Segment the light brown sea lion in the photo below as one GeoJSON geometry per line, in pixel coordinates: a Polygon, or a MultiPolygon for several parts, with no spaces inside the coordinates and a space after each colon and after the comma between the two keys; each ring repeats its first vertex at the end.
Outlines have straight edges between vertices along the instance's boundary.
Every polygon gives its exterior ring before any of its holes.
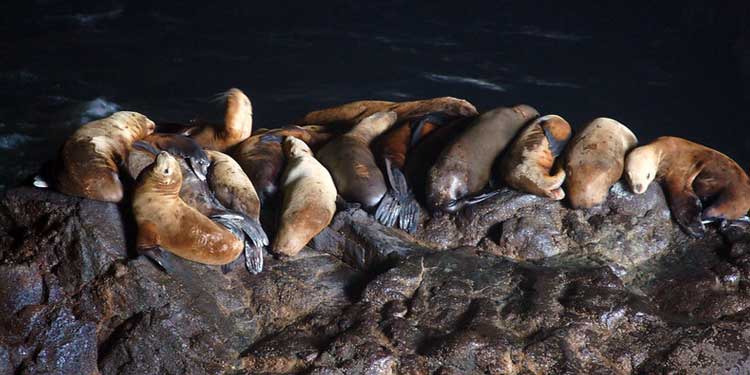
{"type": "Polygon", "coordinates": [[[288,256],[294,256],[316,235],[329,224],[336,210],[336,187],[330,174],[326,168],[315,159],[311,150],[305,143],[295,137],[286,137],[283,146],[287,161],[282,180],[283,202],[279,228],[274,239],[272,248],[275,253],[288,256]]]}
{"type": "Polygon", "coordinates": [[[659,181],[667,193],[672,214],[685,231],[696,237],[702,237],[706,231],[702,220],[736,220],[746,215],[750,209],[750,178],[734,160],[722,153],[699,144],[678,137],[661,137],[647,145],[635,148],[627,156],[625,164],[625,175],[633,191],[638,194],[644,193],[654,178],[659,181]],[[703,208],[704,202],[708,206],[703,208]]]}
{"type": "Polygon", "coordinates": [[[573,208],[590,208],[604,202],[612,185],[621,178],[623,171],[625,154],[637,144],[637,138],[626,126],[610,118],[597,118],[592,121],[573,137],[566,150],[564,163],[566,176],[565,183],[565,191],[573,208]]]}
{"type": "Polygon", "coordinates": [[[227,229],[217,224],[185,203],[179,196],[182,179],[181,167],[176,159],[167,152],[161,152],[153,163],[142,172],[138,178],[133,199],[133,210],[138,227],[137,246],[140,251],[166,250],[183,258],[204,264],[221,265],[229,263],[240,255],[244,247],[243,241],[227,229]]]}
{"type": "Polygon", "coordinates": [[[281,144],[284,137],[291,136],[300,139],[315,151],[321,145],[333,137],[332,133],[325,132],[318,126],[297,126],[291,125],[278,129],[273,129],[262,132],[249,138],[230,150],[229,155],[235,159],[252,182],[262,204],[275,195],[278,189],[279,179],[283,170],[285,159],[281,144]]]}
{"type": "Polygon", "coordinates": [[[252,105],[248,97],[240,90],[236,88],[232,88],[222,95],[226,103],[226,110],[223,124],[210,125],[206,124],[189,130],[186,133],[205,149],[213,150],[224,152],[231,147],[238,144],[251,136],[252,132],[253,118],[253,110],[252,105]]]}
{"type": "Polygon", "coordinates": [[[53,183],[56,189],[65,194],[108,202],[119,202],[123,196],[123,187],[118,175],[118,165],[126,159],[133,143],[145,137],[153,132],[155,123],[140,113],[123,111],[114,113],[108,117],[85,124],[80,128],[64,143],[59,156],[53,183]]]}
{"type": "MultiPolygon", "coordinates": [[[[204,151],[193,139],[177,134],[161,134],[155,133],[135,143],[133,149],[128,158],[128,171],[133,176],[138,176],[145,167],[151,164],[161,151],[166,151],[175,156],[181,168],[182,181],[179,193],[181,200],[202,214],[226,227],[241,239],[247,239],[245,246],[245,265],[250,273],[260,273],[263,267],[263,247],[268,245],[268,239],[259,221],[260,206],[252,184],[236,162],[224,154],[214,151],[204,151]],[[205,165],[210,165],[202,179],[196,172],[189,160],[205,160],[205,165]]],[[[200,166],[204,165],[201,161],[200,166]]]]}
{"type": "Polygon", "coordinates": [[[568,122],[558,115],[547,115],[537,119],[522,130],[502,157],[498,167],[498,175],[506,185],[520,191],[557,200],[562,200],[566,196],[562,188],[566,173],[560,167],[555,174],[551,174],[555,162],[555,158],[560,155],[571,136],[572,130],[568,122]]]}
{"type": "Polygon", "coordinates": [[[487,196],[474,197],[488,185],[493,164],[498,155],[513,139],[520,128],[540,115],[535,109],[527,105],[518,105],[514,107],[500,107],[479,116],[446,148],[442,152],[428,173],[427,188],[427,205],[434,211],[454,212],[466,205],[480,201],[487,196]]]}
{"type": "Polygon", "coordinates": [[[378,112],[363,119],[348,132],[332,140],[317,152],[316,157],[331,173],[339,195],[348,202],[354,202],[362,204],[366,208],[371,208],[378,204],[387,191],[386,183],[383,175],[378,167],[370,147],[372,140],[384,132],[395,123],[397,116],[395,112],[378,112]]]}
{"type": "Polygon", "coordinates": [[[375,141],[372,148],[378,162],[385,172],[389,187],[388,191],[381,201],[375,213],[375,218],[384,225],[393,227],[397,224],[402,229],[410,233],[415,232],[419,223],[420,209],[404,173],[408,153],[420,140],[451,120],[449,116],[441,112],[435,112],[424,115],[405,119],[390,129],[375,141]]]}
{"type": "Polygon", "coordinates": [[[357,101],[334,107],[311,112],[294,123],[299,124],[333,125],[352,126],[358,123],[363,119],[377,112],[384,112],[391,111],[396,112],[398,118],[418,117],[433,112],[443,112],[451,116],[473,116],[477,114],[476,108],[466,100],[449,97],[440,97],[421,100],[402,102],[397,102],[370,100],[357,101]]]}

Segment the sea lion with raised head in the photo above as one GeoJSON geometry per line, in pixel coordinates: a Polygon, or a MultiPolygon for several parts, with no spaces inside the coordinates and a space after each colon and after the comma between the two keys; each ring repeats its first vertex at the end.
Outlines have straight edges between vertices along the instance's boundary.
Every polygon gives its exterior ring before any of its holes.
{"type": "Polygon", "coordinates": [[[123,187],[118,174],[118,165],[127,158],[133,143],[151,134],[154,130],[155,123],[140,113],[123,111],[114,113],[108,117],[85,124],[71,135],[64,144],[57,161],[53,181],[54,187],[64,194],[108,202],[119,202],[123,196],[123,187]]]}
{"type": "Polygon", "coordinates": [[[565,172],[561,167],[551,175],[557,157],[561,154],[572,134],[572,130],[568,122],[558,115],[546,115],[535,120],[522,130],[499,161],[497,174],[507,186],[520,191],[557,200],[562,200],[566,196],[562,188],[565,177],[565,172]]]}
{"type": "Polygon", "coordinates": [[[566,176],[564,186],[572,208],[590,208],[604,202],[612,185],[620,179],[623,173],[625,154],[638,143],[636,136],[627,127],[615,120],[608,118],[597,118],[592,121],[573,137],[568,146],[565,155],[564,165],[566,176]]]}
{"type": "Polygon", "coordinates": [[[275,195],[278,189],[279,179],[283,171],[285,159],[282,147],[283,137],[292,136],[305,142],[314,151],[323,144],[334,136],[317,126],[297,126],[291,125],[278,129],[267,130],[254,135],[230,150],[229,155],[235,159],[252,182],[262,204],[275,195]]]}
{"type": "Polygon", "coordinates": [[[338,106],[310,112],[301,119],[294,123],[299,124],[338,125],[351,127],[376,112],[385,112],[392,111],[396,113],[398,119],[421,116],[434,112],[442,112],[450,116],[458,116],[463,117],[477,115],[477,109],[466,100],[450,97],[440,97],[428,99],[402,102],[397,102],[370,100],[356,101],[338,106]]]}
{"type": "Polygon", "coordinates": [[[660,137],[649,144],[635,148],[627,155],[625,165],[625,176],[635,194],[644,193],[652,181],[658,180],[664,188],[667,194],[671,211],[679,225],[689,234],[696,237],[701,237],[705,234],[704,220],[737,220],[746,215],[750,209],[750,178],[734,160],[722,153],[702,145],[678,137],[660,137]]]}
{"type": "Polygon", "coordinates": [[[259,221],[260,206],[252,185],[236,163],[227,156],[216,151],[204,151],[193,139],[177,134],[156,134],[134,143],[133,149],[128,158],[128,169],[131,176],[138,176],[145,167],[151,164],[161,151],[166,151],[175,156],[181,168],[182,181],[179,193],[181,200],[205,216],[226,227],[243,239],[247,239],[245,249],[245,265],[250,273],[259,273],[263,267],[262,248],[268,244],[268,239],[259,221]],[[210,169],[206,168],[205,175],[201,178],[192,165],[211,165],[210,169]],[[190,163],[189,160],[200,160],[200,163],[190,163]]]}
{"type": "Polygon", "coordinates": [[[479,116],[447,147],[443,150],[437,160],[428,173],[427,180],[427,206],[434,211],[455,212],[467,204],[476,203],[491,195],[477,195],[488,185],[494,160],[513,139],[520,128],[539,115],[537,110],[527,105],[518,105],[513,107],[500,107],[479,116]]]}
{"type": "Polygon", "coordinates": [[[376,162],[370,147],[372,140],[384,132],[395,123],[397,116],[395,112],[378,112],[363,119],[348,132],[332,140],[316,153],[316,157],[331,173],[339,195],[348,202],[360,203],[364,208],[371,208],[378,204],[387,191],[385,179],[376,162]]]}
{"type": "Polygon", "coordinates": [[[272,249],[275,253],[287,256],[294,256],[318,233],[328,226],[336,210],[336,187],[330,174],[326,168],[316,160],[310,148],[302,141],[293,137],[286,137],[283,146],[287,161],[282,180],[283,202],[279,227],[273,242],[272,249]]]}
{"type": "Polygon", "coordinates": [[[247,96],[240,90],[236,88],[231,88],[219,97],[225,99],[226,107],[223,124],[205,124],[186,131],[185,134],[191,136],[202,148],[224,152],[231,147],[238,144],[251,136],[253,123],[253,110],[251,102],[247,96]]]}
{"type": "Polygon", "coordinates": [[[157,252],[163,249],[188,260],[211,265],[223,265],[231,262],[240,255],[244,247],[243,241],[229,230],[217,224],[184,202],[179,196],[182,179],[181,168],[178,161],[168,153],[164,151],[159,153],[155,161],[140,174],[137,181],[133,201],[133,212],[138,226],[137,245],[140,252],[157,252]]]}

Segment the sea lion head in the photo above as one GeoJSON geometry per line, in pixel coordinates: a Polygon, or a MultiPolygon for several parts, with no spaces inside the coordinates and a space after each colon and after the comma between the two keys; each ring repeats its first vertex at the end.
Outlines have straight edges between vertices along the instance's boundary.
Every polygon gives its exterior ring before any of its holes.
{"type": "Polygon", "coordinates": [[[127,111],[120,111],[112,114],[109,118],[117,123],[125,125],[128,132],[132,135],[133,139],[141,139],[153,133],[156,127],[156,124],[146,116],[137,112],[127,111]]]}
{"type": "Polygon", "coordinates": [[[284,140],[283,147],[284,152],[288,159],[294,158],[298,158],[306,156],[312,156],[312,152],[308,145],[301,140],[297,138],[291,136],[287,136],[284,140]]]}
{"type": "Polygon", "coordinates": [[[149,181],[150,181],[157,186],[169,189],[170,190],[176,186],[175,192],[179,191],[182,180],[181,168],[179,162],[171,155],[165,151],[161,151],[154,162],[151,166],[148,173],[149,181]]]}
{"type": "Polygon", "coordinates": [[[227,132],[232,132],[238,134],[243,140],[249,137],[252,133],[253,113],[252,103],[242,90],[235,88],[231,88],[222,95],[226,102],[225,124],[227,132]]]}
{"type": "Polygon", "coordinates": [[[645,192],[650,184],[656,178],[659,163],[657,154],[649,147],[638,147],[628,154],[626,158],[624,174],[633,192],[637,194],[641,194],[645,192]]]}

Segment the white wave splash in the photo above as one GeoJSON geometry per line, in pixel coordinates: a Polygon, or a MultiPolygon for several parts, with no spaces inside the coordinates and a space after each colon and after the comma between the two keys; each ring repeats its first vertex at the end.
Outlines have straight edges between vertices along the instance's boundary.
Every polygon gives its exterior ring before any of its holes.
{"type": "Polygon", "coordinates": [[[489,81],[481,79],[476,78],[466,77],[447,75],[436,74],[432,73],[428,73],[423,76],[431,81],[440,82],[447,82],[468,84],[476,86],[482,88],[495,91],[502,92],[508,91],[504,87],[489,81]]]}
{"type": "Polygon", "coordinates": [[[79,124],[84,124],[100,118],[106,117],[119,110],[120,106],[103,98],[99,97],[84,104],[79,120],[79,124]]]}

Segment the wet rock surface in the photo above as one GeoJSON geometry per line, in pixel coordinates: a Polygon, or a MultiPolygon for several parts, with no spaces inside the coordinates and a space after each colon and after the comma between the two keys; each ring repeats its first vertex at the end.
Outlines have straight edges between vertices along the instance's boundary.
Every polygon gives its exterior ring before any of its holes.
{"type": "Polygon", "coordinates": [[[49,191],[26,188],[11,190],[0,199],[0,374],[286,374],[510,374],[749,373],[750,367],[750,232],[747,224],[712,225],[704,239],[690,239],[673,223],[658,183],[637,197],[616,184],[604,206],[590,210],[572,211],[563,204],[508,190],[454,216],[437,217],[423,222],[415,236],[381,226],[357,208],[346,209],[296,257],[281,261],[267,255],[264,273],[250,276],[240,264],[224,275],[220,269],[169,257],[169,273],[132,251],[134,227],[126,207],[68,197],[49,191]]]}

